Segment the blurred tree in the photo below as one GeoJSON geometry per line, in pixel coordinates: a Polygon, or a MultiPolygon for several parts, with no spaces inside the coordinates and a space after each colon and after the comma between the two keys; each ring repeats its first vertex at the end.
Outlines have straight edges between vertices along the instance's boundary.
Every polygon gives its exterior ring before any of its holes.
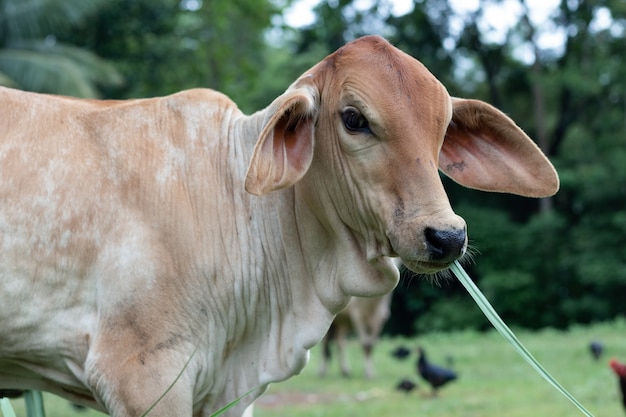
{"type": "Polygon", "coordinates": [[[120,98],[165,95],[184,89],[196,87],[209,87],[220,91],[230,96],[246,110],[251,110],[253,98],[260,101],[259,85],[256,80],[266,67],[267,50],[264,33],[272,25],[272,17],[280,11],[276,2],[252,0],[109,0],[98,14],[85,21],[79,31],[73,30],[64,34],[65,38],[92,50],[115,63],[124,75],[126,83],[122,88],[110,89],[107,96],[120,98]]]}
{"type": "Polygon", "coordinates": [[[444,46],[445,41],[449,36],[448,20],[452,13],[451,7],[446,0],[437,2],[426,2],[421,5],[416,3],[415,7],[407,14],[399,16],[395,16],[391,14],[387,17],[386,22],[390,27],[388,39],[399,48],[419,60],[449,89],[458,90],[456,86],[457,82],[454,75],[453,51],[444,46]]]}
{"type": "Polygon", "coordinates": [[[626,312],[621,295],[626,288],[626,255],[622,249],[626,242],[623,216],[626,178],[625,77],[626,67],[618,55],[626,34],[624,2],[612,1],[579,2],[563,0],[551,20],[550,30],[564,34],[561,48],[544,48],[537,36],[538,28],[533,26],[524,7],[519,24],[513,27],[503,43],[488,42],[480,34],[472,36],[479,23],[471,18],[460,39],[460,45],[470,57],[473,53],[486,79],[490,98],[501,101],[500,105],[534,137],[557,165],[562,179],[562,190],[553,200],[553,208],[544,205],[542,214],[535,205],[505,203],[520,200],[511,197],[503,198],[494,207],[498,210],[505,209],[511,222],[497,235],[481,233],[494,227],[479,218],[485,204],[476,205],[476,193],[453,193],[471,208],[466,216],[475,243],[482,251],[474,271],[484,290],[509,322],[533,328],[548,326],[565,327],[574,322],[588,322],[609,319],[626,312]],[[519,38],[531,53],[531,60],[522,60],[515,55],[520,49],[519,38]],[[490,250],[492,238],[501,246],[490,250]],[[493,55],[484,59],[486,49],[493,55]]]}
{"type": "Polygon", "coordinates": [[[300,30],[297,53],[304,53],[316,49],[317,45],[322,45],[326,55],[342,46],[348,41],[361,35],[358,22],[363,20],[363,12],[356,8],[353,0],[338,0],[336,1],[323,1],[314,7],[314,12],[316,16],[314,23],[300,30]]]}
{"type": "Polygon", "coordinates": [[[59,42],[54,34],[62,28],[79,24],[106,2],[102,0],[85,1],[81,0],[0,0],[0,85],[9,86],[33,91],[62,94],[84,97],[98,97],[98,86],[121,84],[121,77],[114,67],[87,50],[59,42]]]}

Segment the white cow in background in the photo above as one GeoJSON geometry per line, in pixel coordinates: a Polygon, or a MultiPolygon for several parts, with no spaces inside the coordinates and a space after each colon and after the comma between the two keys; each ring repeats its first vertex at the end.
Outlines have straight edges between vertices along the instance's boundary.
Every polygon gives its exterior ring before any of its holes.
{"type": "Polygon", "coordinates": [[[344,46],[305,73],[265,109],[247,117],[228,97],[213,91],[196,89],[160,98],[122,101],[82,100],[0,88],[0,388],[45,390],[117,417],[207,416],[241,396],[241,401],[222,416],[239,416],[270,384],[300,373],[307,361],[309,349],[323,338],[333,319],[352,298],[385,295],[395,287],[400,275],[390,257],[399,257],[408,268],[419,273],[437,273],[464,254],[467,240],[465,222],[451,210],[437,168],[466,187],[538,197],[554,194],[558,188],[558,174],[540,150],[507,116],[484,102],[454,98],[424,66],[379,37],[364,37],[344,46]]]}
{"type": "Polygon", "coordinates": [[[323,354],[318,373],[322,377],[326,375],[331,357],[331,348],[330,344],[334,341],[337,347],[340,369],[343,376],[347,377],[351,376],[351,367],[347,357],[347,349],[346,344],[350,331],[355,331],[364,356],[364,377],[371,380],[375,375],[375,370],[372,355],[374,347],[378,340],[385,324],[390,316],[391,292],[380,297],[363,298],[359,297],[353,297],[344,310],[340,311],[335,318],[329,331],[321,342],[323,354]]]}

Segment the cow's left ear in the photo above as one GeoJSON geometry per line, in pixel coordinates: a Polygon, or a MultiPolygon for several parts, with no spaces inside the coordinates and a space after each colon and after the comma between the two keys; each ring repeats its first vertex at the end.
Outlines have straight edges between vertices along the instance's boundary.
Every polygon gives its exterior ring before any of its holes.
{"type": "Polygon", "coordinates": [[[261,195],[291,186],[303,177],[310,165],[313,157],[314,139],[314,129],[318,111],[318,95],[315,87],[307,83],[302,82],[295,84],[271,104],[266,111],[266,122],[254,149],[246,176],[245,187],[250,194],[261,195]]]}
{"type": "Polygon", "coordinates": [[[530,197],[545,197],[555,194],[559,188],[559,177],[553,166],[536,144],[507,116],[489,104],[476,100],[468,100],[452,98],[453,116],[446,133],[444,143],[439,156],[439,167],[443,172],[461,185],[485,191],[504,192],[530,197]]]}

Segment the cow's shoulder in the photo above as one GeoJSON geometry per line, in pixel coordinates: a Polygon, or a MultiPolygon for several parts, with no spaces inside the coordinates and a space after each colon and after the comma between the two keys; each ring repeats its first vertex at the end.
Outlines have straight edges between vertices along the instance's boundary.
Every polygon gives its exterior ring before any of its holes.
{"type": "Polygon", "coordinates": [[[100,108],[105,108],[110,106],[133,107],[157,107],[161,110],[165,111],[165,109],[173,110],[189,108],[216,109],[236,109],[237,107],[234,101],[224,94],[214,90],[206,88],[197,88],[180,91],[169,95],[156,97],[118,101],[107,101],[97,100],[93,103],[100,108]]]}
{"type": "Polygon", "coordinates": [[[44,103],[47,107],[62,108],[68,108],[81,109],[86,111],[109,110],[119,108],[148,107],[164,104],[168,105],[191,106],[203,105],[208,107],[230,109],[238,107],[227,95],[208,88],[198,88],[185,90],[164,96],[134,99],[89,99],[25,91],[6,87],[0,86],[0,101],[5,102],[22,103],[30,105],[44,103]]]}

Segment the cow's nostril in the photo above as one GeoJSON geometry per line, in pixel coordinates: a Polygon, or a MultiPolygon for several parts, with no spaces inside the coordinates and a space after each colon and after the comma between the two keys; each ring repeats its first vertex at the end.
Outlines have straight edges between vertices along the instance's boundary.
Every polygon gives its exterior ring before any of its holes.
{"type": "Polygon", "coordinates": [[[440,230],[432,228],[425,228],[425,236],[428,250],[432,259],[439,262],[445,263],[453,261],[462,255],[466,240],[466,234],[465,229],[458,229],[440,230]]]}

